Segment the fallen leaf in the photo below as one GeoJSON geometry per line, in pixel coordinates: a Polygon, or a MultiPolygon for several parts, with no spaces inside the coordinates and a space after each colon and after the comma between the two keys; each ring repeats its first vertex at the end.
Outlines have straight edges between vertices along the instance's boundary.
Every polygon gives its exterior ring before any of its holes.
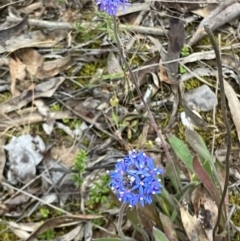
{"type": "Polygon", "coordinates": [[[32,31],[21,35],[6,41],[4,45],[0,45],[0,53],[11,52],[13,52],[20,48],[33,47],[43,48],[44,47],[46,48],[55,46],[58,42],[62,40],[66,37],[66,33],[62,31],[57,32],[53,30],[52,34],[43,34],[42,31],[32,31]]]}
{"type": "Polygon", "coordinates": [[[41,79],[46,79],[54,76],[58,74],[62,71],[69,67],[69,65],[71,60],[71,56],[70,55],[66,55],[68,56],[56,60],[50,61],[45,62],[42,67],[37,73],[36,76],[37,78],[43,80],[41,79]]]}
{"type": "Polygon", "coordinates": [[[0,31],[0,43],[4,42],[8,40],[14,36],[20,33],[25,27],[26,25],[27,27],[28,21],[28,16],[26,16],[22,19],[23,20],[14,26],[7,29],[1,30],[0,31]]]}
{"type": "Polygon", "coordinates": [[[43,56],[40,54],[35,50],[31,48],[23,48],[25,49],[20,49],[15,52],[16,55],[20,57],[18,58],[26,65],[26,69],[30,75],[35,77],[37,73],[41,70],[44,60],[43,56]]]}
{"type": "Polygon", "coordinates": [[[107,69],[109,74],[119,73],[123,73],[123,71],[118,59],[116,57],[113,52],[110,52],[108,56],[107,63],[107,69]]]}
{"type": "Polygon", "coordinates": [[[173,240],[178,241],[178,239],[176,231],[174,227],[173,223],[169,217],[160,212],[159,214],[161,222],[162,223],[164,232],[169,239],[169,240],[173,240]]]}
{"type": "Polygon", "coordinates": [[[220,5],[216,8],[205,18],[204,18],[200,24],[192,37],[189,41],[187,45],[192,46],[195,44],[205,36],[206,36],[206,33],[204,27],[205,24],[209,24],[210,29],[213,31],[217,29],[225,24],[230,22],[235,18],[237,18],[240,14],[240,10],[239,12],[240,7],[240,3],[237,2],[233,0],[234,1],[222,1],[220,5]]]}
{"type": "Polygon", "coordinates": [[[185,208],[180,205],[180,212],[183,225],[189,239],[189,240],[194,241],[209,241],[206,234],[203,229],[196,216],[191,216],[185,209],[185,208]]]}
{"type": "Polygon", "coordinates": [[[103,216],[101,215],[83,215],[79,214],[81,215],[62,216],[50,219],[49,219],[46,221],[35,231],[25,240],[28,241],[33,241],[38,235],[51,228],[55,228],[65,224],[66,225],[75,225],[80,222],[83,221],[96,219],[103,218],[103,216]]]}
{"type": "Polygon", "coordinates": [[[162,81],[168,84],[173,85],[178,85],[178,82],[173,80],[169,78],[168,79],[168,75],[165,67],[160,64],[162,63],[160,63],[158,72],[158,76],[160,80],[161,81],[162,81]]]}
{"type": "Polygon", "coordinates": [[[233,121],[235,125],[238,137],[239,142],[240,140],[240,112],[235,110],[240,110],[240,104],[235,92],[233,88],[229,85],[227,81],[224,81],[225,93],[225,94],[227,98],[229,107],[232,117],[233,121]]]}
{"type": "MultiPolygon", "coordinates": [[[[201,1],[195,0],[191,0],[193,1],[165,1],[161,2],[161,6],[162,5],[167,8],[176,9],[176,10],[184,13],[192,11],[203,7],[207,5],[208,5],[208,0],[203,1],[199,0],[201,1]]],[[[157,0],[156,3],[158,2],[157,0]]]]}
{"type": "MultiPolygon", "coordinates": [[[[179,19],[175,18],[170,18],[169,25],[170,23],[170,29],[168,33],[168,52],[166,57],[166,61],[172,61],[178,59],[180,56],[181,51],[184,44],[185,38],[185,31],[183,21],[179,19]]],[[[177,61],[166,64],[165,64],[167,71],[169,79],[170,78],[174,81],[178,80],[177,79],[178,71],[178,61],[177,61]]]]}
{"type": "Polygon", "coordinates": [[[203,186],[199,186],[192,192],[191,199],[192,203],[193,203],[195,215],[199,218],[198,219],[202,226],[205,231],[209,241],[213,241],[213,229],[216,223],[217,218],[218,214],[218,208],[215,201],[213,200],[212,199],[209,193],[203,186]]]}
{"type": "Polygon", "coordinates": [[[59,86],[65,79],[64,77],[61,77],[57,78],[53,78],[39,84],[33,89],[30,89],[23,92],[23,93],[16,97],[2,104],[0,104],[0,109],[1,113],[6,113],[22,108],[36,98],[43,97],[51,97],[59,86]]]}
{"type": "Polygon", "coordinates": [[[17,58],[10,58],[9,61],[9,70],[11,78],[11,92],[13,96],[17,96],[19,93],[17,89],[16,88],[17,81],[21,81],[25,79],[26,75],[26,70],[25,72],[26,67],[24,63],[21,62],[19,58],[15,57],[17,58]]]}

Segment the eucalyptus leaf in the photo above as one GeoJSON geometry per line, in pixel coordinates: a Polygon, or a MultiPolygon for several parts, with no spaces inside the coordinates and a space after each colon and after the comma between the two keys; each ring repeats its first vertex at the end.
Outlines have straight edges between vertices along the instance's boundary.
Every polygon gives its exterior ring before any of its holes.
{"type": "Polygon", "coordinates": [[[169,240],[163,232],[162,232],[158,229],[154,227],[153,228],[153,234],[155,241],[169,241],[169,240]]]}

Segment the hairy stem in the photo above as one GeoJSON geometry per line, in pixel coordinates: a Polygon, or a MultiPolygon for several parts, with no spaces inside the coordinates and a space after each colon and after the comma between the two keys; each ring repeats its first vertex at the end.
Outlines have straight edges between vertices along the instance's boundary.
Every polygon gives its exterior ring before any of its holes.
{"type": "MultiPolygon", "coordinates": [[[[221,199],[219,204],[218,211],[218,215],[217,219],[216,224],[213,230],[213,238],[215,237],[220,221],[221,218],[222,208],[224,208],[224,212],[226,217],[226,208],[224,205],[228,187],[229,177],[229,160],[231,148],[231,131],[227,116],[227,108],[225,94],[223,77],[222,70],[222,65],[220,53],[212,32],[209,26],[210,25],[205,24],[204,27],[208,35],[214,50],[216,57],[217,67],[218,71],[219,87],[220,85],[221,108],[223,119],[226,129],[226,141],[227,145],[226,158],[226,166],[225,181],[221,199]]],[[[228,241],[229,239],[229,232],[228,234],[228,241]]]]}

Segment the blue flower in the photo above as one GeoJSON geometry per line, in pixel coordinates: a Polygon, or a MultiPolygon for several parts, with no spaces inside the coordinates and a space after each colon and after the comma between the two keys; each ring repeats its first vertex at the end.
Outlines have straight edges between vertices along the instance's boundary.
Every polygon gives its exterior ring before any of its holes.
{"type": "Polygon", "coordinates": [[[116,13],[118,9],[118,7],[122,6],[123,8],[124,9],[127,4],[127,0],[96,0],[96,4],[99,5],[100,5],[100,9],[101,11],[105,11],[107,14],[112,15],[116,15],[116,13]]]}
{"type": "Polygon", "coordinates": [[[128,203],[132,207],[137,205],[139,202],[143,207],[146,203],[151,204],[152,202],[152,194],[160,194],[162,189],[162,185],[158,176],[164,173],[163,169],[154,166],[154,160],[148,156],[142,151],[136,152],[138,151],[133,150],[123,159],[119,160],[115,166],[115,170],[110,172],[109,171],[110,178],[110,182],[109,186],[116,194],[119,200],[124,203],[128,203]]]}

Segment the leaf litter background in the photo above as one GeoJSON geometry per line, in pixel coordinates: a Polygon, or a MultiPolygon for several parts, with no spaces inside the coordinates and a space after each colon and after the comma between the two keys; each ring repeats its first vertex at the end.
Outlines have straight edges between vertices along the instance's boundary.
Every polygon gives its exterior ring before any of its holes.
{"type": "MultiPolygon", "coordinates": [[[[0,123],[1,139],[0,152],[1,202],[0,209],[1,217],[0,234],[1,240],[90,240],[94,238],[117,237],[116,226],[119,204],[110,192],[103,194],[100,186],[105,184],[100,177],[106,175],[106,170],[112,169],[115,162],[122,157],[132,148],[144,150],[155,159],[156,163],[166,167],[165,186],[168,193],[173,194],[177,187],[162,147],[147,117],[146,111],[127,74],[121,66],[112,31],[112,18],[97,11],[94,1],[76,1],[44,0],[42,1],[0,1],[1,18],[0,45],[1,60],[0,101],[0,123]],[[73,169],[74,161],[81,150],[87,150],[86,170],[80,174],[83,182],[79,188],[73,180],[73,169]],[[95,190],[95,195],[106,199],[92,201],[91,190],[95,190]]],[[[228,115],[231,122],[232,142],[228,210],[233,221],[229,220],[231,227],[231,240],[239,240],[240,221],[239,206],[239,148],[240,132],[239,95],[239,51],[240,27],[239,23],[240,5],[237,1],[191,1],[191,3],[175,1],[133,1],[124,13],[121,9],[118,11],[120,36],[127,58],[138,80],[140,88],[162,132],[167,138],[181,182],[191,185],[192,178],[188,175],[195,171],[205,187],[199,186],[179,199],[179,207],[171,203],[172,199],[156,201],[170,203],[168,207],[173,207],[177,214],[170,210],[164,210],[157,206],[138,207],[138,211],[129,209],[122,230],[129,235],[137,229],[136,240],[146,240],[145,232],[163,240],[212,240],[212,230],[216,221],[217,209],[217,193],[197,157],[193,158],[195,152],[204,156],[207,152],[204,146],[193,146],[194,142],[201,143],[201,139],[191,130],[195,129],[203,137],[208,149],[220,162],[218,171],[222,177],[220,185],[224,184],[225,129],[218,103],[219,99],[215,55],[204,30],[204,24],[209,23],[220,45],[225,83],[225,94],[228,101],[228,115]],[[179,83],[185,100],[180,102],[178,87],[179,83]],[[191,146],[189,154],[188,148],[182,145],[181,139],[191,146]],[[193,208],[186,208],[186,199],[192,204],[193,208]],[[177,216],[173,225],[170,213],[177,216]],[[180,162],[184,154],[185,163],[180,162]]]]}

